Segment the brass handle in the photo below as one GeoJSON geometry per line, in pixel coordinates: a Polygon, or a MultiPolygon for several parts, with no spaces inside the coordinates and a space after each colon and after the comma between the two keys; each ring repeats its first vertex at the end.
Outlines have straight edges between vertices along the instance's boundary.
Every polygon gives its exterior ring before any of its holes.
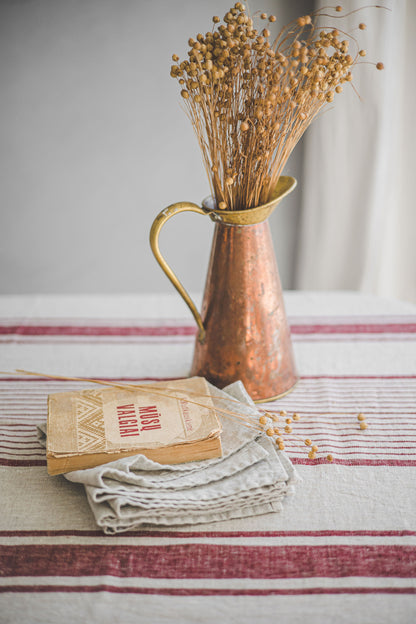
{"type": "Polygon", "coordinates": [[[179,280],[162,255],[159,248],[159,235],[162,227],[171,217],[182,212],[189,211],[204,215],[208,213],[197,205],[189,202],[179,202],[169,206],[159,213],[152,224],[150,232],[150,242],[151,248],[156,259],[162,269],[184,300],[192,313],[199,329],[198,340],[203,343],[205,336],[205,330],[201,316],[191,298],[179,280]]]}

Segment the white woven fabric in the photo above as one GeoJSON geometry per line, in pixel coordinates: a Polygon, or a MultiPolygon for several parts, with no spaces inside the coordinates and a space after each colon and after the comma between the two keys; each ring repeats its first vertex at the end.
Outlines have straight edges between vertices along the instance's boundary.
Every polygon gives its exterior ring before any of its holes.
{"type": "MultiPolygon", "coordinates": [[[[90,624],[211,624],[215,622],[309,624],[333,622],[344,624],[411,624],[416,618],[416,306],[352,293],[289,293],[284,296],[300,380],[293,392],[278,401],[262,406],[271,411],[299,412],[300,420],[292,423],[295,436],[285,440],[287,454],[301,479],[295,486],[295,495],[284,499],[282,511],[233,518],[216,514],[216,520],[194,525],[188,512],[174,522],[186,521],[190,524],[153,526],[106,536],[97,525],[82,484],[47,475],[45,452],[36,439],[36,424],[46,420],[48,394],[92,387],[86,383],[0,374],[0,623],[59,624],[87,619],[90,624]],[[299,442],[308,436],[320,447],[315,460],[308,459],[308,449],[299,442]],[[363,411],[369,428],[360,431],[357,414],[363,411]]],[[[0,354],[2,371],[23,368],[43,372],[141,383],[188,375],[192,356],[194,323],[178,296],[164,297],[0,297],[0,354]]],[[[153,489],[163,473],[163,496],[175,495],[175,485],[191,484],[197,474],[202,487],[214,487],[221,475],[215,461],[204,472],[188,468],[179,473],[144,469],[134,476],[134,487],[153,489]]],[[[247,470],[266,451],[255,441],[246,441],[238,467],[247,470]]],[[[220,468],[231,473],[232,454],[220,468]]],[[[255,496],[251,498],[251,512],[257,513],[255,496]]],[[[278,455],[287,474],[286,455],[278,455]]],[[[272,496],[278,503],[281,492],[277,487],[272,496]]]]}
{"type": "MultiPolygon", "coordinates": [[[[133,456],[86,470],[73,471],[65,475],[68,480],[83,484],[97,525],[106,533],[111,534],[148,527],[153,525],[164,526],[197,524],[280,511],[283,498],[289,493],[293,493],[293,485],[297,477],[291,462],[283,452],[276,450],[276,445],[264,435],[246,427],[233,418],[222,417],[222,437],[223,454],[221,458],[171,465],[162,465],[148,459],[142,455],[133,456]]],[[[221,391],[209,385],[216,405],[223,408],[244,413],[258,423],[258,411],[240,381],[221,391]]]]}

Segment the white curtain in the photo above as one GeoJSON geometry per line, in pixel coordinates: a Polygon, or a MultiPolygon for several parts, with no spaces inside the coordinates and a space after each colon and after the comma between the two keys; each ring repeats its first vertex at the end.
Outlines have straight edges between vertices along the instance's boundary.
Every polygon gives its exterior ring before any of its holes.
{"type": "MultiPolygon", "coordinates": [[[[302,181],[302,204],[299,243],[295,286],[300,289],[321,290],[343,289],[364,291],[386,297],[416,301],[416,203],[414,195],[416,173],[414,169],[416,68],[415,63],[414,25],[416,21],[416,0],[395,0],[382,3],[384,8],[368,8],[353,14],[339,22],[339,28],[354,34],[368,54],[361,60],[385,63],[385,71],[377,71],[373,65],[365,64],[356,67],[353,73],[353,83],[361,98],[346,84],[343,92],[335,100],[333,109],[326,112],[312,124],[305,137],[305,157],[302,181]],[[357,29],[360,22],[366,23],[367,30],[357,29]]],[[[344,14],[365,4],[360,0],[349,0],[342,5],[344,14]]]]}

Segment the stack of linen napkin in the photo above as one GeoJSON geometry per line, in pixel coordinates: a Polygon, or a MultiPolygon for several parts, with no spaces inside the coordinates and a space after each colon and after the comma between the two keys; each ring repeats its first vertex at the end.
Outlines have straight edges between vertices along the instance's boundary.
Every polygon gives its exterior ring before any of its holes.
{"type": "MultiPolygon", "coordinates": [[[[98,526],[107,534],[112,534],[155,526],[190,525],[281,511],[283,498],[291,493],[297,477],[291,462],[284,452],[278,450],[273,440],[256,430],[245,426],[233,418],[220,415],[223,429],[221,436],[223,455],[219,458],[173,465],[162,465],[148,459],[143,455],[128,457],[90,469],[69,472],[64,475],[67,479],[84,485],[91,508],[98,526]]],[[[210,385],[214,406],[243,414],[257,424],[259,413],[241,382],[236,382],[221,391],[210,385]]],[[[45,444],[45,425],[39,427],[39,440],[45,444]]]]}

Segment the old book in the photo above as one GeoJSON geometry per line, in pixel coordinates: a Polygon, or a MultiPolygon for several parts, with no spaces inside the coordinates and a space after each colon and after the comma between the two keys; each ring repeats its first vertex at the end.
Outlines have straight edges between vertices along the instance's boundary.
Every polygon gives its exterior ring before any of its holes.
{"type": "Polygon", "coordinates": [[[209,387],[204,378],[196,377],[164,383],[153,384],[156,393],[117,388],[99,389],[53,394],[48,397],[47,444],[47,467],[49,474],[54,475],[75,470],[90,468],[125,457],[140,454],[162,464],[172,464],[205,459],[221,456],[221,427],[210,394],[209,387]],[[171,394],[163,397],[158,392],[171,394]]]}

